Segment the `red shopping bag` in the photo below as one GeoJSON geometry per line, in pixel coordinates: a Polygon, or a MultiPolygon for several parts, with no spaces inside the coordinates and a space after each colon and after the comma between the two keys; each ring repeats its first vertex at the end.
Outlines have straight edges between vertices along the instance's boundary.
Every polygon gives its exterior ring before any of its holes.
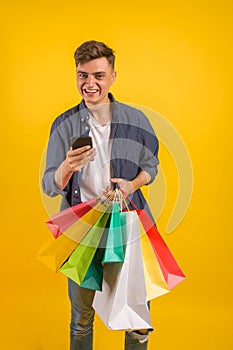
{"type": "Polygon", "coordinates": [[[170,290],[178,284],[185,279],[185,276],[178,265],[174,257],[159,232],[155,224],[145,209],[143,210],[139,210],[128,196],[122,191],[122,195],[126,197],[134,207],[136,211],[144,229],[150,241],[151,245],[159,263],[162,272],[169,289],[170,290]]]}
{"type": "Polygon", "coordinates": [[[91,199],[91,200],[84,202],[68,208],[62,211],[51,216],[49,220],[45,223],[55,238],[57,238],[72,225],[80,218],[83,216],[97,204],[97,203],[96,199],[91,199]]]}
{"type": "Polygon", "coordinates": [[[152,220],[148,214],[145,210],[136,210],[139,218],[149,239],[155,254],[157,258],[163,274],[166,281],[169,289],[173,288],[183,280],[184,280],[185,276],[181,270],[172,254],[167,245],[160,234],[152,220]]]}
{"type": "Polygon", "coordinates": [[[99,203],[91,209],[84,215],[82,216],[81,220],[76,219],[76,221],[65,230],[62,235],[55,239],[54,238],[47,243],[43,245],[38,254],[38,258],[50,268],[54,271],[57,271],[62,265],[69,257],[75,249],[82,241],[86,235],[98,219],[108,210],[108,206],[105,206],[99,203]]]}

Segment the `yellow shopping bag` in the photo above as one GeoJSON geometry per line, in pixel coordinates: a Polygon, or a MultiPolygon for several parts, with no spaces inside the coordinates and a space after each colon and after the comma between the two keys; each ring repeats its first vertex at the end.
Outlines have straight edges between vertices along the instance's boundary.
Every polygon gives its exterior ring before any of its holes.
{"type": "Polygon", "coordinates": [[[150,243],[149,239],[144,230],[140,221],[138,219],[140,230],[140,239],[142,252],[144,271],[146,287],[146,293],[147,301],[151,300],[165,294],[169,292],[169,289],[159,264],[156,256],[150,243]]]}
{"type": "Polygon", "coordinates": [[[60,235],[57,239],[50,240],[43,245],[40,250],[37,257],[41,261],[54,272],[57,272],[62,265],[68,258],[72,253],[74,251],[78,244],[77,242],[73,241],[64,235],[60,235]]]}
{"type": "Polygon", "coordinates": [[[108,208],[108,206],[99,203],[94,207],[81,218],[71,226],[61,235],[56,239],[51,240],[43,245],[40,250],[38,254],[38,259],[40,260],[54,272],[58,271],[63,264],[69,257],[88,232],[92,227],[92,226],[108,208]]]}
{"type": "Polygon", "coordinates": [[[107,209],[111,206],[104,205],[100,202],[88,212],[80,219],[74,224],[67,229],[63,234],[64,235],[74,241],[78,243],[80,243],[87,233],[92,227],[97,220],[103,215],[103,213],[107,211],[107,209]]]}

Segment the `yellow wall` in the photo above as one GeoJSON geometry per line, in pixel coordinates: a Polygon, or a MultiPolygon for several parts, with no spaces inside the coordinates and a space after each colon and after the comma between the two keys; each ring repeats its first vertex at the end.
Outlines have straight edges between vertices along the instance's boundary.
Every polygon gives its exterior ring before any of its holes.
{"type": "MultiPolygon", "coordinates": [[[[118,100],[138,104],[159,112],[173,125],[185,143],[191,157],[194,174],[194,186],[191,204],[182,222],[170,235],[165,233],[169,217],[174,206],[178,187],[178,178],[174,162],[163,144],[160,151],[161,168],[166,176],[167,192],[165,205],[158,221],[159,228],[187,276],[186,280],[170,293],[152,302],[152,318],[156,331],[151,335],[150,350],[232,349],[232,258],[232,131],[232,103],[229,98],[232,91],[232,1],[183,1],[116,1],[115,5],[109,1],[42,0],[38,1],[1,1],[1,13],[0,28],[2,36],[1,53],[1,182],[2,186],[1,223],[1,326],[0,348],[6,350],[34,350],[68,349],[69,302],[67,297],[65,277],[53,274],[36,259],[37,250],[49,235],[44,223],[48,217],[40,196],[39,173],[41,158],[48,136],[50,125],[55,116],[77,103],[79,99],[75,83],[73,53],[76,47],[85,40],[94,39],[106,42],[116,50],[118,78],[112,90],[118,100]]],[[[96,350],[112,349],[117,350],[122,348],[123,334],[107,330],[97,318],[95,338],[96,350]]],[[[149,195],[152,209],[155,205],[156,181],[150,188],[149,195]]]]}

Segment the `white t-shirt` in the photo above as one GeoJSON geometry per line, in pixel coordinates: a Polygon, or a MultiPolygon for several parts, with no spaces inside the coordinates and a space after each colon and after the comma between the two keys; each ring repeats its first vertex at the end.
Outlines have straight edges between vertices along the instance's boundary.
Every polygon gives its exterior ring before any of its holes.
{"type": "Polygon", "coordinates": [[[101,196],[103,191],[105,190],[107,186],[111,187],[110,174],[110,161],[111,151],[110,128],[110,121],[105,125],[103,126],[100,124],[90,115],[89,123],[90,127],[90,131],[89,135],[92,137],[93,147],[96,148],[96,155],[93,161],[89,162],[85,167],[84,166],[81,187],[80,185],[81,200],[84,201],[101,196]]]}

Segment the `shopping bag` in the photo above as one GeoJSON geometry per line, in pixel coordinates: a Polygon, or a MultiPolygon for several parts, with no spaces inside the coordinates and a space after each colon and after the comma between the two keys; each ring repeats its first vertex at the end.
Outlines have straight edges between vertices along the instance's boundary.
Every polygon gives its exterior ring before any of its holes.
{"type": "Polygon", "coordinates": [[[62,265],[68,258],[77,246],[77,242],[73,241],[64,235],[60,235],[56,240],[54,239],[50,240],[43,245],[40,250],[37,256],[37,258],[53,271],[57,272],[62,265]]]}
{"type": "Polygon", "coordinates": [[[66,236],[72,240],[77,241],[75,242],[79,243],[82,241],[86,234],[92,227],[95,223],[105,212],[107,213],[111,209],[111,205],[105,205],[100,202],[98,202],[95,206],[84,215],[83,215],[81,219],[76,222],[66,230],[62,233],[66,236]]]}
{"type": "Polygon", "coordinates": [[[49,220],[45,223],[55,238],[59,237],[59,236],[79,219],[95,206],[97,203],[96,199],[91,199],[91,200],[84,202],[68,208],[62,211],[51,216],[49,220]]]}
{"type": "Polygon", "coordinates": [[[122,262],[124,261],[125,251],[125,247],[123,241],[121,224],[120,213],[120,208],[118,203],[114,203],[112,207],[112,211],[111,213],[109,227],[107,233],[107,238],[104,256],[102,262],[103,263],[122,262]]]}
{"type": "Polygon", "coordinates": [[[121,213],[122,227],[127,238],[126,245],[125,258],[124,263],[120,263],[104,264],[104,277],[103,281],[102,292],[96,292],[93,303],[93,307],[105,324],[109,329],[120,330],[147,329],[152,328],[151,323],[150,316],[146,300],[146,290],[140,242],[140,236],[138,224],[138,218],[136,212],[127,212],[125,213],[121,213]]]}
{"type": "Polygon", "coordinates": [[[166,281],[169,289],[170,290],[176,286],[179,283],[185,279],[185,277],[168,247],[163,239],[160,234],[152,220],[148,214],[145,210],[136,210],[138,214],[139,218],[148,237],[150,241],[151,245],[159,263],[161,270],[166,281]]]}
{"type": "Polygon", "coordinates": [[[49,268],[55,272],[59,270],[62,265],[69,257],[91,228],[92,226],[104,212],[108,210],[108,206],[99,203],[80,218],[82,219],[76,222],[70,227],[61,235],[58,238],[48,242],[43,245],[38,254],[38,259],[45,263],[49,268]]]}
{"type": "Polygon", "coordinates": [[[141,245],[143,262],[145,279],[146,289],[146,297],[148,301],[158,297],[165,294],[169,292],[169,289],[165,279],[156,256],[150,243],[149,239],[144,230],[140,221],[139,220],[140,234],[140,241],[141,245]]]}
{"type": "Polygon", "coordinates": [[[105,250],[104,248],[100,248],[105,245],[103,244],[105,243],[100,243],[100,247],[98,247],[93,258],[82,283],[81,282],[81,287],[100,291],[102,290],[103,274],[103,266],[102,262],[105,250]]]}
{"type": "Polygon", "coordinates": [[[61,272],[74,281],[78,284],[81,285],[84,280],[86,274],[93,258],[101,240],[104,231],[110,214],[109,212],[105,212],[93,225],[92,227],[71,255],[68,260],[60,269],[61,272]]]}

